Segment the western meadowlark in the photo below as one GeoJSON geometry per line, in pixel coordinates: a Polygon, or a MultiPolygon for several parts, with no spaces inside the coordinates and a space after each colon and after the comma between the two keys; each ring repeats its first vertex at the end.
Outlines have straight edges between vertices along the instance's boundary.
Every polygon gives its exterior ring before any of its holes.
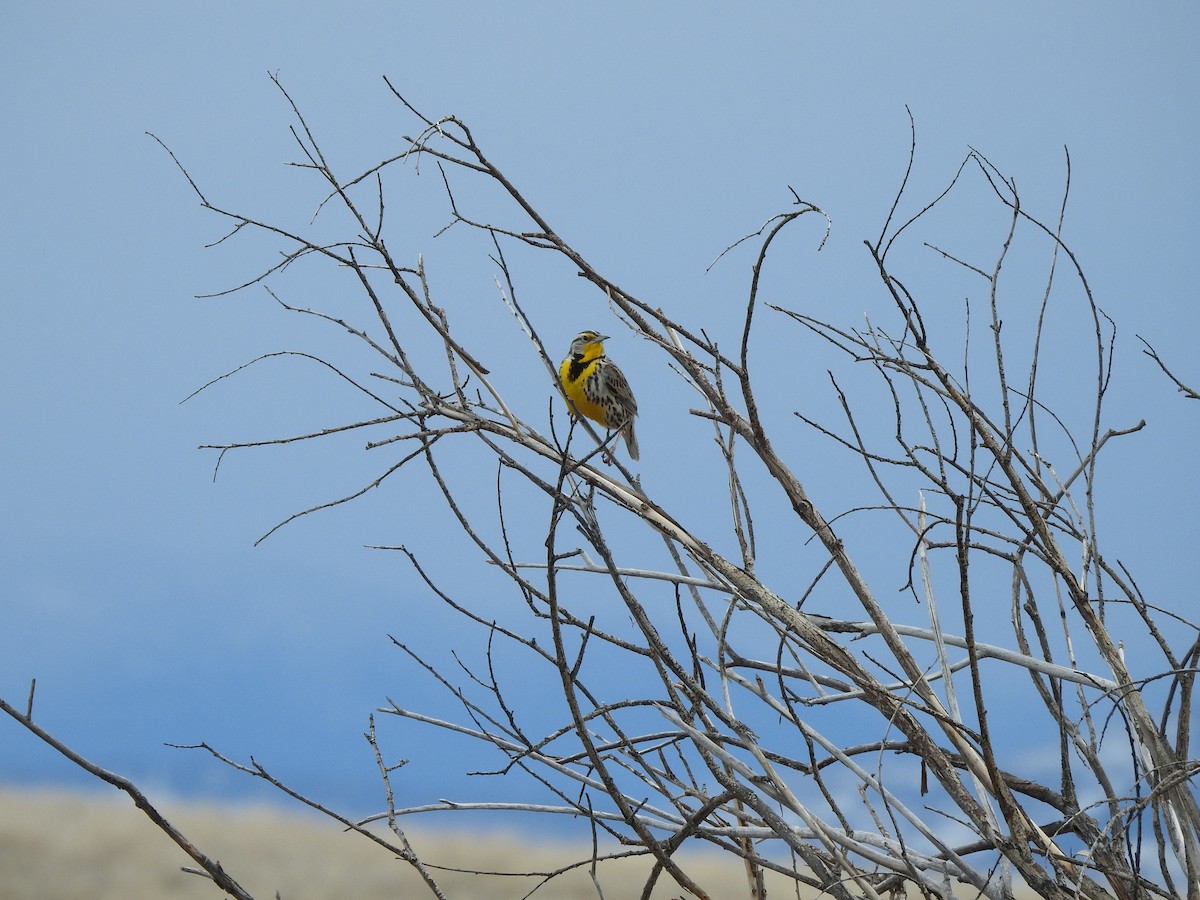
{"type": "Polygon", "coordinates": [[[568,354],[561,364],[559,372],[561,384],[573,410],[597,422],[610,431],[622,433],[631,459],[638,460],[639,456],[633,421],[637,413],[637,403],[623,373],[604,353],[603,342],[607,336],[589,330],[581,332],[573,341],[568,354]]]}

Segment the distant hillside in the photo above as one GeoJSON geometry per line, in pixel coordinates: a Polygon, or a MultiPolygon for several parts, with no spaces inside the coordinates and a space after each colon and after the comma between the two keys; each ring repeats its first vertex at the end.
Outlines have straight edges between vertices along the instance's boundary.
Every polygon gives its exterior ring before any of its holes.
{"type": "MultiPolygon", "coordinates": [[[[0,785],[0,895],[6,900],[210,900],[225,896],[204,877],[180,871],[193,862],[145,818],[123,794],[35,790],[0,785]]],[[[159,810],[197,846],[213,858],[259,900],[270,900],[278,893],[283,900],[405,900],[433,897],[410,866],[362,836],[343,832],[335,822],[300,812],[290,814],[275,808],[223,806],[153,798],[159,810]]],[[[532,896],[533,900],[595,900],[601,896],[586,867],[558,877],[534,892],[544,875],[512,877],[502,873],[548,872],[590,855],[589,847],[522,837],[514,833],[474,833],[428,830],[408,822],[405,833],[425,862],[439,867],[432,872],[448,898],[502,900],[532,896]],[[488,876],[447,870],[455,868],[483,869],[488,876]]],[[[749,897],[741,862],[731,856],[705,854],[698,849],[677,855],[689,873],[718,900],[749,897]]],[[[601,864],[597,878],[605,900],[639,897],[652,863],[641,858],[601,864]]],[[[768,873],[768,897],[796,897],[794,882],[768,873]]],[[[665,876],[656,884],[655,898],[689,897],[665,876]]]]}
{"type": "MultiPolygon", "coordinates": [[[[6,900],[211,900],[224,895],[203,877],[179,871],[192,861],[160,832],[119,792],[96,794],[0,787],[0,892],[6,900]]],[[[157,808],[178,828],[260,900],[270,900],[278,890],[282,900],[363,900],[432,897],[411,868],[362,836],[343,833],[335,822],[269,808],[238,808],[165,800],[157,808]]],[[[408,824],[406,834],[425,861],[445,867],[474,867],[497,873],[535,870],[545,872],[589,855],[589,848],[520,839],[517,835],[434,832],[408,824]]],[[[470,875],[442,870],[433,873],[447,895],[453,898],[521,898],[534,889],[542,878],[470,875]]],[[[718,898],[747,897],[746,882],[738,860],[720,857],[687,867],[718,898]]],[[[598,880],[607,900],[638,897],[651,864],[642,859],[602,866],[598,880]]],[[[585,868],[556,879],[532,895],[539,900],[597,899],[600,895],[585,868]]],[[[679,887],[664,877],[653,895],[662,898],[682,896],[679,887]]],[[[772,896],[787,896],[779,879],[772,896]]]]}

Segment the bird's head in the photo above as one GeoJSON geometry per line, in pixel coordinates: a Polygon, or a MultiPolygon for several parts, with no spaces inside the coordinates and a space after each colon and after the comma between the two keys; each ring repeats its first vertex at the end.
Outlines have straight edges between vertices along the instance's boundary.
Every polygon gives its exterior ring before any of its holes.
{"type": "Polygon", "coordinates": [[[603,355],[603,341],[609,337],[595,331],[587,330],[579,333],[571,343],[570,354],[574,359],[593,358],[603,355]]]}

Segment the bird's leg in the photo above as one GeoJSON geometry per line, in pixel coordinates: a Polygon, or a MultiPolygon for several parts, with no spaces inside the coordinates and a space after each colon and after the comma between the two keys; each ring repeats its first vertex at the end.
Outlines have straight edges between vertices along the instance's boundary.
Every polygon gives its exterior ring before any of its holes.
{"type": "Polygon", "coordinates": [[[605,438],[601,445],[603,452],[602,459],[606,464],[611,465],[615,463],[615,458],[616,446],[619,442],[621,431],[617,431],[607,430],[605,438]]]}

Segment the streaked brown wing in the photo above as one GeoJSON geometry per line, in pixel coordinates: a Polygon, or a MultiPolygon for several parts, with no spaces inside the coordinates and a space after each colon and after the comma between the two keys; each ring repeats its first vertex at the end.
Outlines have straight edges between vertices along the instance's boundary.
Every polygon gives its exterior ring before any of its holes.
{"type": "Polygon", "coordinates": [[[619,368],[609,360],[605,370],[605,381],[609,390],[619,403],[627,411],[629,419],[637,414],[637,403],[632,391],[624,375],[619,368]]]}

